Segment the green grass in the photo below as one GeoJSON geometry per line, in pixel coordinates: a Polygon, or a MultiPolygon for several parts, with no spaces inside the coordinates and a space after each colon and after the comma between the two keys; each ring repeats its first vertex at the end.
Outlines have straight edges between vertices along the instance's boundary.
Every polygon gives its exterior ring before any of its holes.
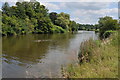
{"type": "Polygon", "coordinates": [[[64,71],[66,77],[73,78],[117,78],[118,76],[118,44],[119,46],[118,41],[118,33],[115,33],[112,35],[107,39],[102,41],[98,40],[94,41],[94,40],[85,41],[85,42],[81,44],[81,47],[79,55],[79,60],[80,62],[76,65],[69,65],[64,71]]]}

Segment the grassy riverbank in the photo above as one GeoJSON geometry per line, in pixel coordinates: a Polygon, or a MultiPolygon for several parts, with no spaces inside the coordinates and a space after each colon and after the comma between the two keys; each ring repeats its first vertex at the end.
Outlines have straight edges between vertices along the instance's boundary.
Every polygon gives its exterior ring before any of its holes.
{"type": "Polygon", "coordinates": [[[79,55],[79,62],[80,60],[79,64],[75,65],[70,65],[66,68],[64,74],[65,72],[64,76],[66,77],[73,78],[117,78],[118,76],[118,44],[119,46],[118,41],[118,37],[119,37],[118,34],[119,33],[114,33],[116,34],[111,35],[108,39],[100,41],[101,40],[95,40],[97,41],[90,40],[85,42],[81,44],[81,47],[79,55]]]}

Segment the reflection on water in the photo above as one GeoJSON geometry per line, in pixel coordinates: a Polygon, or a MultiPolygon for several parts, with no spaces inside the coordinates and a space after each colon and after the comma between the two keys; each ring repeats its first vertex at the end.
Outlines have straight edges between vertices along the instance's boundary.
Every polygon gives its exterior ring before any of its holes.
{"type": "Polygon", "coordinates": [[[95,33],[93,32],[82,32],[84,33],[70,34],[43,34],[25,35],[9,37],[3,37],[3,52],[2,50],[3,56],[2,58],[3,62],[3,77],[6,78],[27,78],[36,77],[36,78],[40,77],[44,78],[45,77],[61,77],[61,65],[65,66],[66,65],[68,64],[77,62],[77,53],[79,50],[80,44],[81,42],[90,38],[95,38],[95,33]]]}

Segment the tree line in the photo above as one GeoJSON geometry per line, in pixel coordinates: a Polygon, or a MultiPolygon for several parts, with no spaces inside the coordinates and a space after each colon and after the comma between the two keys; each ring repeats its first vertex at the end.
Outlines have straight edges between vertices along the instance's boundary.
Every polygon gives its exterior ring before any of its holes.
{"type": "Polygon", "coordinates": [[[93,31],[100,29],[99,28],[98,24],[79,24],[78,30],[82,30],[93,31]]]}
{"type": "Polygon", "coordinates": [[[15,6],[9,6],[9,5],[6,1],[2,7],[2,35],[15,35],[24,34],[33,33],[38,34],[45,33],[43,34],[48,33],[59,33],[70,32],[77,31],[78,29],[78,23],[74,22],[76,21],[71,21],[70,19],[70,15],[66,13],[61,12],[61,13],[57,14],[59,13],[54,12],[48,13],[49,10],[43,5],[42,5],[38,2],[16,2],[15,6]]]}
{"type": "Polygon", "coordinates": [[[9,5],[6,1],[2,7],[2,31],[0,31],[0,32],[3,36],[12,35],[29,34],[27,33],[39,34],[58,33],[73,32],[79,30],[84,30],[91,31],[91,30],[95,31],[99,31],[100,35],[100,37],[106,37],[112,32],[109,30],[117,30],[119,28],[118,25],[118,21],[114,19],[111,17],[107,16],[99,18],[98,24],[92,25],[94,24],[84,24],[76,23],[75,21],[71,21],[70,19],[70,15],[66,13],[62,12],[58,14],[59,13],[53,12],[49,13],[48,11],[49,11],[45,6],[40,4],[39,2],[36,1],[32,2],[16,2],[15,6],[9,6],[9,5]]]}

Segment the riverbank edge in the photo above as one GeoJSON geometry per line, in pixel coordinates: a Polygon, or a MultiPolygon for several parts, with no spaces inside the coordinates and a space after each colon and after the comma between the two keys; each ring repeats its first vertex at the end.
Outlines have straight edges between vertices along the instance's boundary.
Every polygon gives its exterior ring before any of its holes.
{"type": "Polygon", "coordinates": [[[80,62],[76,65],[71,65],[73,64],[68,65],[65,69],[62,70],[63,76],[65,78],[118,78],[118,49],[119,43],[118,43],[120,39],[119,40],[120,36],[118,35],[119,31],[115,33],[114,33],[108,38],[104,40],[89,40],[82,43],[80,47],[81,47],[78,57],[79,61],[80,62]]]}

